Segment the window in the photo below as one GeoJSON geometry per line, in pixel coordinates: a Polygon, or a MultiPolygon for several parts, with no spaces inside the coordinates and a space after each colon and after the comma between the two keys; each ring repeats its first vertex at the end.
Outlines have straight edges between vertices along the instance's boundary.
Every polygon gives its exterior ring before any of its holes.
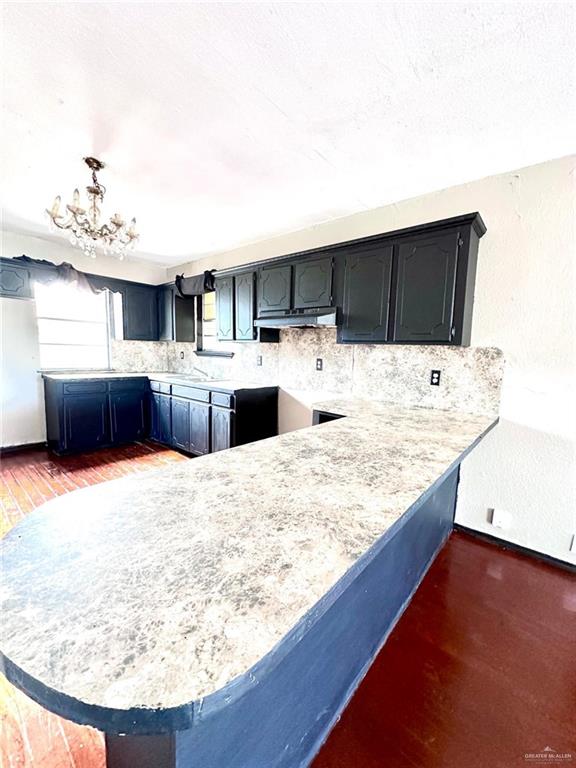
{"type": "Polygon", "coordinates": [[[200,298],[202,316],[201,331],[201,349],[218,351],[220,348],[220,343],[217,336],[215,292],[204,293],[200,298]]]}
{"type": "Polygon", "coordinates": [[[79,289],[75,286],[58,284],[46,285],[36,283],[34,289],[39,336],[40,364],[42,369],[101,369],[110,367],[108,291],[95,294],[79,289]]]}

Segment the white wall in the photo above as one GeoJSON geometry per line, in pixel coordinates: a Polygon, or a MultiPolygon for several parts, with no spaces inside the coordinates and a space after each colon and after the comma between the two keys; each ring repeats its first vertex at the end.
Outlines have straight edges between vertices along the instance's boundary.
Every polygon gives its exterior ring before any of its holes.
{"type": "MultiPolygon", "coordinates": [[[[34,301],[8,298],[1,298],[0,303],[0,323],[2,331],[2,339],[0,377],[0,445],[4,447],[45,441],[46,437],[42,380],[38,373],[39,361],[38,336],[34,301]]],[[[147,283],[157,284],[166,281],[166,269],[141,262],[125,260],[121,262],[113,257],[99,256],[95,259],[88,258],[65,241],[59,242],[8,232],[1,232],[2,256],[10,258],[24,254],[33,258],[48,260],[58,264],[64,261],[71,263],[79,270],[147,283]]]]}
{"type": "Polygon", "coordinates": [[[0,444],[4,446],[19,445],[45,441],[45,422],[44,418],[42,381],[37,372],[39,365],[39,348],[34,302],[9,298],[0,298],[1,354],[0,389],[0,444]]]}
{"type": "Polygon", "coordinates": [[[572,156],[450,188],[331,222],[169,270],[169,274],[193,274],[209,268],[222,268],[479,210],[489,230],[480,245],[472,334],[472,345],[501,348],[507,361],[502,392],[501,425],[463,464],[457,515],[458,522],[562,559],[571,559],[568,551],[572,535],[576,532],[576,413],[575,286],[576,248],[574,225],[574,177],[576,158],[572,156]],[[512,516],[508,530],[498,530],[487,523],[487,509],[502,508],[512,516]]]}

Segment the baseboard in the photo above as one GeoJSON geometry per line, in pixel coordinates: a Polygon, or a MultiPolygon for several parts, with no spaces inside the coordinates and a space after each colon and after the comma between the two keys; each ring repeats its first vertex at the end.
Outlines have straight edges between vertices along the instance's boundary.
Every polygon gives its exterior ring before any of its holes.
{"type": "Polygon", "coordinates": [[[42,441],[44,442],[40,442],[3,447],[0,447],[0,457],[28,451],[41,450],[47,448],[47,441],[42,441]]]}
{"type": "Polygon", "coordinates": [[[464,533],[470,536],[495,545],[502,549],[512,551],[539,560],[548,564],[576,574],[576,566],[568,562],[523,546],[500,538],[499,537],[464,526],[458,523],[454,523],[454,530],[464,533]]]}

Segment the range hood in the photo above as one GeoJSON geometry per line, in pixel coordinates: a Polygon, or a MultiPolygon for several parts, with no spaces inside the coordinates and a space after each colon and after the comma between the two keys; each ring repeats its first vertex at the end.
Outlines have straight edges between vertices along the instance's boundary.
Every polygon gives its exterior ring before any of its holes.
{"type": "Polygon", "coordinates": [[[291,327],[325,327],[336,326],[336,309],[331,309],[317,310],[315,311],[293,310],[284,314],[271,315],[266,317],[262,317],[254,321],[254,326],[262,328],[279,329],[291,327]]]}

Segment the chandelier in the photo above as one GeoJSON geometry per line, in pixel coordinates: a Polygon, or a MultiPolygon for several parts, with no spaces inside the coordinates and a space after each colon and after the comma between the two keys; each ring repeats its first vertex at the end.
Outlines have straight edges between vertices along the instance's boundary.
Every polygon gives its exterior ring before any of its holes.
{"type": "Polygon", "coordinates": [[[69,238],[72,245],[80,247],[86,255],[95,258],[97,246],[106,253],[115,255],[122,261],[127,250],[134,247],[138,237],[135,231],[136,219],[132,219],[128,226],[117,212],[106,222],[101,222],[101,211],[99,206],[103,201],[106,189],[98,180],[96,174],[105,167],[104,162],[92,157],[87,157],[83,159],[92,172],[92,184],[86,187],[89,201],[87,208],[81,207],[79,189],[74,190],[72,203],[67,205],[65,211],[60,212],[61,197],[57,196],[51,209],[46,211],[51,229],[57,228],[70,231],[69,238]]]}

